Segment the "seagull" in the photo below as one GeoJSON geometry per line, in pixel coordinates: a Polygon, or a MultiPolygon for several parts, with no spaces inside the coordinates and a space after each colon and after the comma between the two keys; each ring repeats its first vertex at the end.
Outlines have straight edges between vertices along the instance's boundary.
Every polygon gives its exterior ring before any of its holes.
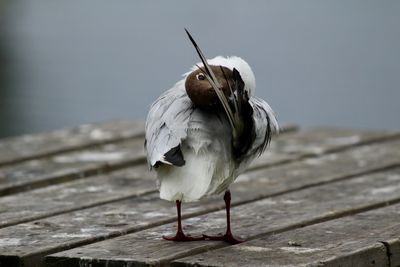
{"type": "Polygon", "coordinates": [[[274,113],[268,103],[254,95],[255,87],[255,77],[248,63],[241,58],[236,56],[226,57],[218,56],[212,59],[207,59],[188,31],[185,30],[201,61],[193,66],[173,87],[165,92],[152,104],[146,120],[145,129],[145,148],[150,169],[154,169],[157,174],[158,187],[161,199],[175,202],[177,210],[177,233],[173,236],[162,236],[167,241],[223,240],[233,245],[244,241],[234,236],[231,231],[230,218],[231,195],[229,187],[254,159],[262,154],[269,144],[272,135],[280,130],[274,113]],[[182,227],[181,218],[181,202],[194,202],[209,196],[224,193],[224,198],[226,210],[226,233],[215,236],[204,235],[197,237],[185,234],[182,227]]]}

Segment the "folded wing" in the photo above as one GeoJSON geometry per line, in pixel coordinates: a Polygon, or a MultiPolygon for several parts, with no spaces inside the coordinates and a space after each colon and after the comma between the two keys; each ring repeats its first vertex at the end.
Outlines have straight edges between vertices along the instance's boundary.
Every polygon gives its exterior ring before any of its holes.
{"type": "Polygon", "coordinates": [[[180,147],[181,141],[187,137],[187,128],[190,117],[193,111],[193,106],[191,101],[187,95],[184,86],[184,81],[180,81],[171,89],[167,91],[156,100],[152,105],[146,121],[145,134],[145,148],[147,155],[148,162],[151,167],[157,167],[157,165],[161,163],[179,166],[183,166],[185,163],[180,147]]]}

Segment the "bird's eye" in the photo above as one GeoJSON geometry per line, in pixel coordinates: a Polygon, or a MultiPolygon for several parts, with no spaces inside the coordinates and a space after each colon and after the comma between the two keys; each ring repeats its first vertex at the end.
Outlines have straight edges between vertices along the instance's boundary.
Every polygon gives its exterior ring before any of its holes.
{"type": "Polygon", "coordinates": [[[205,77],[203,73],[200,73],[196,75],[197,80],[205,80],[205,77]]]}

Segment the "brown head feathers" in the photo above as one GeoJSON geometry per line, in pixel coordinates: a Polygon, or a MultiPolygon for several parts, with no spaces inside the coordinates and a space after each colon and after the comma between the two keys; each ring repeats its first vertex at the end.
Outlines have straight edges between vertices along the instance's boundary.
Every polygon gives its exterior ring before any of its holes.
{"type": "MultiPolygon", "coordinates": [[[[185,85],[186,91],[189,97],[196,107],[203,108],[211,108],[221,103],[215,91],[205,76],[204,70],[199,68],[188,75],[186,79],[185,85]]],[[[225,67],[219,66],[215,66],[211,65],[210,67],[214,73],[220,84],[220,89],[228,99],[231,95],[231,91],[230,87],[233,87],[233,72],[229,69],[225,67]]]]}

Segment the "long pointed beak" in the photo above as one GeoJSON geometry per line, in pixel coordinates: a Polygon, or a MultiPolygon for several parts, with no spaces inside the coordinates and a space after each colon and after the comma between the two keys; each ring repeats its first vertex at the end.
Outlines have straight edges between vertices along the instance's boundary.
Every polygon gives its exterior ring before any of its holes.
{"type": "Polygon", "coordinates": [[[185,30],[189,38],[196,50],[202,62],[207,73],[211,78],[217,87],[221,87],[221,86],[215,75],[209,65],[207,61],[207,60],[199,47],[191,35],[185,27],[185,30]]]}
{"type": "MultiPolygon", "coordinates": [[[[215,75],[212,70],[208,64],[206,59],[204,55],[190,34],[186,28],[185,30],[189,38],[196,50],[204,66],[206,72],[205,76],[213,88],[219,99],[224,109],[227,116],[232,129],[232,133],[234,142],[235,143],[238,138],[243,130],[243,124],[238,116],[238,112],[234,113],[231,108],[228,100],[222,91],[220,90],[221,86],[215,75]]],[[[228,85],[230,83],[227,81],[228,85]]],[[[235,104],[236,108],[238,106],[235,104]]]]}

